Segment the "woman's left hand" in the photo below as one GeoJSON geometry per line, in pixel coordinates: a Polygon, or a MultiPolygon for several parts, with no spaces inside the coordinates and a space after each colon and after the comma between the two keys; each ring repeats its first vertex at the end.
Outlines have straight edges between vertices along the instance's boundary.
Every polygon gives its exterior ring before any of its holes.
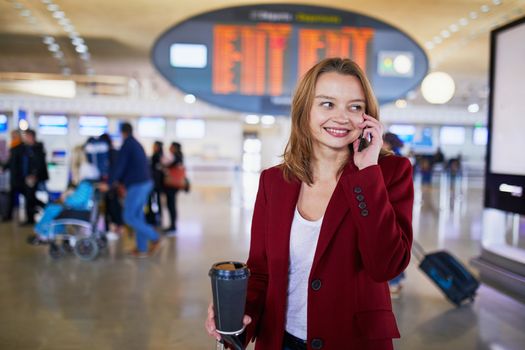
{"type": "Polygon", "coordinates": [[[360,138],[359,138],[353,142],[353,148],[354,152],[353,159],[355,164],[359,170],[363,169],[369,166],[378,164],[378,160],[381,149],[383,145],[383,125],[376,119],[368,115],[363,113],[364,121],[357,126],[362,129],[364,139],[371,139],[371,140],[367,147],[358,152],[360,138]]]}

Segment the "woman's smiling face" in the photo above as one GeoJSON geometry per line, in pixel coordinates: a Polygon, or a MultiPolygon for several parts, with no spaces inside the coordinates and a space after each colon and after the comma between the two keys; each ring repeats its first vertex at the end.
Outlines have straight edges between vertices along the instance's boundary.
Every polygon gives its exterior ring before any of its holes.
{"type": "Polygon", "coordinates": [[[321,74],[316,83],[314,100],[310,112],[310,128],[314,144],[314,148],[325,147],[335,150],[348,151],[348,145],[352,143],[361,135],[362,129],[357,126],[364,120],[363,115],[366,110],[366,103],[364,91],[360,81],[357,77],[350,75],[344,75],[334,72],[329,72],[321,74]]]}

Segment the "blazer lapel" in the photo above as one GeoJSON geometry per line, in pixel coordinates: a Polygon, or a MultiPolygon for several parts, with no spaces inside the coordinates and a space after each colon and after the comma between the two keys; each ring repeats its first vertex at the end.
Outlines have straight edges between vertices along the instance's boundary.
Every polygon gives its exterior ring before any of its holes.
{"type": "Polygon", "coordinates": [[[286,182],[283,178],[283,182],[277,185],[274,190],[278,189],[279,193],[274,194],[279,201],[278,205],[273,206],[272,218],[272,222],[269,227],[270,237],[271,237],[269,242],[275,252],[274,258],[283,259],[279,264],[281,277],[288,281],[289,257],[290,234],[294,213],[298,198],[301,184],[299,181],[286,182]]]}
{"type": "Polygon", "coordinates": [[[313,263],[311,271],[313,271],[325,252],[330,242],[338,230],[339,226],[349,210],[349,206],[342,185],[343,179],[358,170],[351,159],[342,173],[330,200],[324,215],[313,263]]]}

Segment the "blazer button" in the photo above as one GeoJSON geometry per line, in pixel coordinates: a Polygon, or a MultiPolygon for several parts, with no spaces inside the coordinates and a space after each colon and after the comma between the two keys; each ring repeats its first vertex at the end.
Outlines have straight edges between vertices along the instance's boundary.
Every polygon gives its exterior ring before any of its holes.
{"type": "Polygon", "coordinates": [[[357,186],[355,187],[354,188],[354,192],[357,193],[361,193],[362,191],[361,187],[357,186]]]}
{"type": "Polygon", "coordinates": [[[360,194],[359,193],[356,197],[356,199],[360,202],[362,202],[364,199],[364,195],[360,194]]]}
{"type": "Polygon", "coordinates": [[[323,347],[323,341],[320,339],[316,338],[311,341],[311,345],[312,349],[322,349],[323,347]]]}
{"type": "Polygon", "coordinates": [[[361,215],[364,217],[368,216],[368,212],[369,213],[367,209],[363,209],[361,212],[361,215]]]}
{"type": "Polygon", "coordinates": [[[358,205],[359,208],[361,209],[365,209],[367,206],[365,202],[360,202],[358,205]]]}
{"type": "Polygon", "coordinates": [[[321,287],[322,285],[321,280],[317,279],[315,280],[313,280],[311,284],[311,288],[315,291],[318,291],[321,287]]]}

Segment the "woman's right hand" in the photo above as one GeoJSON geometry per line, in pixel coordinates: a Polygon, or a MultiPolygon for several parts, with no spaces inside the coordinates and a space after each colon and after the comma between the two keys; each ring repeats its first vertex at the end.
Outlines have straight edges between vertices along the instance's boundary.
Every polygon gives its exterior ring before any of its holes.
{"type": "MultiPolygon", "coordinates": [[[[220,342],[221,338],[221,337],[219,333],[217,332],[214,317],[214,311],[213,304],[211,301],[208,307],[208,313],[207,318],[205,322],[205,326],[207,333],[208,331],[209,336],[213,337],[220,342]]],[[[251,317],[247,315],[244,315],[243,322],[244,326],[246,326],[252,322],[251,317]]]]}

